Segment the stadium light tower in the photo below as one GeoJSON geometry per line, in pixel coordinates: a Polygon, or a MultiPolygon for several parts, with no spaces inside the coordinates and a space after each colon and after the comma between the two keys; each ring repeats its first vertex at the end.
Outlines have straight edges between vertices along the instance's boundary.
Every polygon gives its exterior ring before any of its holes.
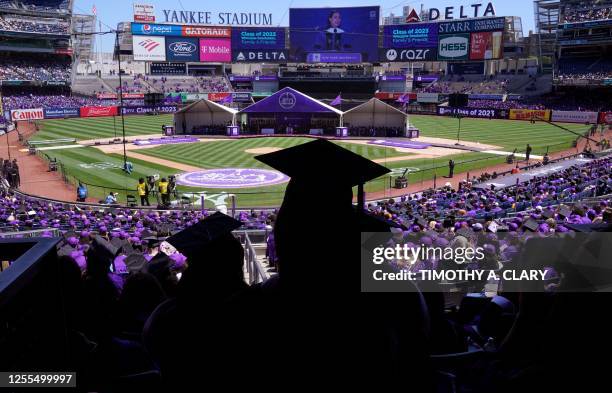
{"type": "Polygon", "coordinates": [[[119,109],[121,118],[122,128],[123,157],[123,170],[127,173],[127,164],[126,145],[125,124],[123,106],[123,87],[122,83],[121,62],[121,54],[119,40],[119,35],[122,33],[118,30],[115,30],[116,37],[115,46],[115,53],[117,54],[118,64],[119,86],[119,90],[118,94],[119,100],[119,109]]]}

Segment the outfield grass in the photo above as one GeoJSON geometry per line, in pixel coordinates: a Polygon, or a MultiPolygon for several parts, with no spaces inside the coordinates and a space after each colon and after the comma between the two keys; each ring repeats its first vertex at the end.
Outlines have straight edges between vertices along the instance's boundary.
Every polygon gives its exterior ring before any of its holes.
{"type": "MultiPolygon", "coordinates": [[[[108,194],[111,187],[119,189],[121,200],[127,192],[133,194],[135,188],[138,178],[156,173],[166,176],[180,172],[174,169],[130,158],[135,170],[129,177],[120,168],[124,162],[122,156],[116,154],[106,155],[94,147],[45,151],[49,156],[58,158],[72,177],[101,187],[89,187],[90,196],[101,198],[108,194]],[[97,162],[115,164],[117,168],[85,168],[81,165],[97,162]]],[[[310,141],[310,138],[259,138],[178,145],[169,145],[139,150],[139,153],[204,168],[267,168],[253,158],[256,154],[248,153],[244,150],[265,147],[286,148],[310,141]]],[[[497,145],[508,151],[515,149],[524,150],[526,144],[530,143],[534,149],[533,154],[542,154],[548,145],[551,152],[568,148],[576,136],[546,124],[515,121],[468,119],[462,119],[461,140],[497,145]]],[[[446,165],[451,157],[456,163],[455,173],[460,174],[503,163],[506,157],[479,153],[467,152],[448,157],[385,162],[385,158],[411,155],[380,146],[337,143],[369,159],[381,159],[381,163],[394,171],[391,176],[396,176],[406,168],[410,168],[409,182],[413,184],[430,180],[436,175],[442,183],[448,171],[446,165]]],[[[91,118],[87,119],[53,120],[41,122],[42,131],[36,134],[33,139],[46,139],[65,138],[90,139],[110,137],[114,135],[113,118],[91,118]]],[[[284,192],[285,184],[266,187],[247,189],[205,190],[211,198],[225,191],[237,195],[238,206],[274,206],[281,203],[284,192]]],[[[445,117],[410,116],[410,121],[422,131],[422,135],[455,140],[457,129],[457,119],[445,117]]],[[[169,124],[173,118],[168,115],[155,116],[129,116],[125,117],[127,135],[159,133],[163,124],[169,124]]],[[[390,175],[366,184],[366,192],[387,191],[390,187],[390,175]]],[[[564,125],[581,134],[585,129],[583,125],[564,125]]],[[[330,174],[343,177],[341,168],[330,168],[330,174]]],[[[324,194],[313,191],[313,203],[319,198],[324,201],[324,194]]],[[[203,191],[199,189],[179,187],[179,191],[186,192],[203,191]]],[[[117,118],[117,129],[120,133],[120,118],[117,118]]]]}
{"type": "MultiPolygon", "coordinates": [[[[511,151],[516,147],[520,151],[524,151],[527,143],[531,144],[533,150],[532,154],[544,154],[548,145],[550,152],[560,151],[571,147],[572,142],[578,137],[574,134],[562,130],[543,122],[537,122],[533,124],[527,121],[494,120],[463,118],[461,122],[460,140],[469,141],[500,146],[511,151]]],[[[421,130],[422,136],[444,138],[457,140],[458,119],[449,117],[435,116],[411,115],[410,122],[421,130]]],[[[589,127],[579,124],[560,124],[563,126],[582,135],[589,127]]]]}
{"type": "MultiPolygon", "coordinates": [[[[121,137],[122,133],[122,126],[121,117],[99,117],[97,118],[85,118],[63,119],[46,120],[38,122],[42,130],[33,136],[29,140],[47,140],[67,138],[75,138],[78,140],[85,140],[107,138],[116,136],[121,137]]],[[[161,126],[173,124],[173,115],[159,115],[157,116],[124,116],[125,124],[126,136],[153,134],[162,134],[161,126]]]]}

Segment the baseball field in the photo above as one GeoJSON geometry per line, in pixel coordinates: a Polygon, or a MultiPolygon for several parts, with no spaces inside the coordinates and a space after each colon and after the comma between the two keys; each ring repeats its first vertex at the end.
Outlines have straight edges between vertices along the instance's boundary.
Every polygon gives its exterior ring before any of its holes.
{"type": "MultiPolygon", "coordinates": [[[[135,166],[131,176],[122,172],[123,158],[122,144],[109,147],[76,147],[71,142],[41,150],[41,154],[57,159],[73,182],[87,183],[90,196],[101,199],[112,190],[119,192],[121,199],[134,191],[138,178],[158,173],[161,177],[173,174],[178,175],[207,170],[218,171],[203,174],[204,178],[215,180],[220,178],[230,180],[225,187],[221,181],[213,187],[200,186],[188,179],[177,187],[180,193],[199,200],[197,193],[205,192],[206,202],[210,206],[227,203],[227,193],[235,194],[238,206],[276,206],[282,199],[286,179],[278,179],[266,183],[265,172],[251,174],[248,170],[271,170],[254,159],[256,155],[305,143],[309,138],[267,137],[235,140],[219,139],[202,140],[191,143],[143,146],[137,148],[128,143],[128,160],[135,166]],[[241,183],[231,183],[236,173],[246,178],[260,179],[261,183],[246,187],[241,183]]],[[[445,176],[448,172],[447,163],[450,158],[456,162],[455,174],[459,174],[502,164],[505,160],[505,152],[523,151],[528,142],[533,148],[532,156],[542,155],[547,149],[552,152],[568,149],[577,136],[546,124],[516,121],[465,119],[461,120],[460,140],[464,144],[482,148],[482,152],[435,148],[412,150],[367,144],[368,141],[340,141],[340,145],[389,168],[394,172],[367,184],[366,191],[372,195],[383,197],[390,188],[390,176],[394,177],[408,169],[409,182],[413,184],[445,176]]],[[[39,131],[29,140],[51,140],[74,138],[79,142],[92,144],[95,140],[122,136],[121,118],[106,117],[39,121],[39,131]]],[[[420,129],[424,142],[453,144],[457,139],[458,120],[453,118],[415,115],[410,117],[411,123],[420,129]]],[[[126,137],[160,137],[161,125],[172,124],[172,115],[125,117],[126,137]]],[[[567,128],[582,134],[588,128],[584,125],[564,124],[567,128]]],[[[343,169],[330,167],[328,176],[343,176],[343,169]]],[[[324,190],[313,190],[313,201],[325,198],[324,190]]],[[[203,179],[196,172],[190,179],[203,179]]]]}

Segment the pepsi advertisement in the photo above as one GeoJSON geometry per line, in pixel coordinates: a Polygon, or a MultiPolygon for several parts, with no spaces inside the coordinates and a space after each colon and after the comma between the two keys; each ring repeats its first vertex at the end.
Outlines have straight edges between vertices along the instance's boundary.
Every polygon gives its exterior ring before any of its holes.
{"type": "Polygon", "coordinates": [[[232,28],[232,50],[265,49],[285,49],[285,28],[232,28]]]}
{"type": "Polygon", "coordinates": [[[384,26],[384,48],[436,48],[438,43],[438,24],[432,23],[426,23],[424,24],[411,24],[384,26]]]}
{"type": "Polygon", "coordinates": [[[166,58],[168,61],[181,62],[198,62],[200,57],[199,54],[199,43],[197,38],[168,37],[166,40],[166,58]]]}
{"type": "Polygon", "coordinates": [[[131,31],[133,35],[143,35],[166,36],[182,36],[182,26],[178,25],[147,24],[135,23],[131,23],[131,31]]]}
{"type": "Polygon", "coordinates": [[[380,11],[380,7],[375,7],[315,8],[291,8],[289,12],[290,38],[290,61],[301,62],[349,63],[372,62],[378,62],[378,39],[380,11]]]}

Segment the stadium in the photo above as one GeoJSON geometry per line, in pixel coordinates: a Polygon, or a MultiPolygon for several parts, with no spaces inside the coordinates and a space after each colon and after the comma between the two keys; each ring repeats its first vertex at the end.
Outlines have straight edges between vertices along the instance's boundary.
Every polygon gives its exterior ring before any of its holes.
{"type": "Polygon", "coordinates": [[[431,4],[324,4],[255,10],[225,4],[220,8],[164,2],[98,5],[87,11],[79,0],[0,0],[0,321],[0,388],[49,386],[80,391],[192,391],[204,379],[237,388],[271,376],[295,386],[369,386],[381,391],[402,388],[417,392],[582,391],[599,364],[589,351],[604,351],[602,313],[609,301],[605,295],[612,287],[609,271],[612,206],[612,2],[607,0],[521,0],[521,15],[502,15],[494,2],[431,4]],[[106,13],[115,5],[122,17],[109,25],[106,13]],[[535,22],[533,31],[524,31],[527,16],[535,22]]]}

